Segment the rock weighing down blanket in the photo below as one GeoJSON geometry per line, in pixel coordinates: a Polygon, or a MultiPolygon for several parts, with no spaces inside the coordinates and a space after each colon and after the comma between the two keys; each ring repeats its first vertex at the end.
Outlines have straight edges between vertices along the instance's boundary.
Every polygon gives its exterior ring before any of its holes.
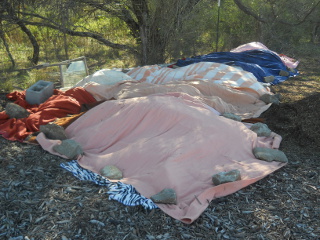
{"type": "Polygon", "coordinates": [[[27,136],[35,132],[39,131],[40,125],[44,125],[53,121],[57,118],[65,117],[69,114],[76,114],[80,112],[82,104],[92,103],[96,102],[92,95],[80,87],[71,89],[65,92],[55,89],[54,91],[54,95],[40,105],[30,105],[25,99],[26,91],[19,92],[15,91],[7,95],[10,100],[14,100],[14,103],[28,110],[30,114],[27,118],[17,119],[13,118],[11,120],[5,111],[0,112],[0,136],[13,141],[24,141],[27,136]]]}
{"type": "MultiPolygon", "coordinates": [[[[122,170],[124,177],[121,182],[133,185],[144,197],[150,197],[165,188],[173,188],[177,194],[177,205],[158,204],[160,208],[169,215],[186,223],[192,223],[206,208],[212,199],[230,194],[242,188],[259,180],[284,165],[276,162],[268,162],[257,160],[251,152],[254,147],[278,148],[282,137],[275,134],[273,138],[259,137],[242,123],[231,120],[220,116],[211,108],[187,94],[172,93],[170,94],[159,94],[136,98],[107,101],[88,111],[66,129],[68,137],[80,143],[84,151],[83,156],[78,157],[78,162],[82,167],[97,173],[106,165],[115,165],[122,170]],[[241,171],[242,180],[217,186],[213,185],[211,178],[213,174],[223,171],[228,171],[236,168],[241,171]]],[[[52,149],[55,144],[59,144],[59,140],[49,140],[42,137],[37,138],[44,149],[56,154],[52,149]]]]}

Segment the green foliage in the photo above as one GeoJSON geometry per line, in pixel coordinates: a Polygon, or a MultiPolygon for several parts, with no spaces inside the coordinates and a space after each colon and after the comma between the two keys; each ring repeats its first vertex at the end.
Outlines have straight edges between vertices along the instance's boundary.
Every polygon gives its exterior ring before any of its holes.
{"type": "Polygon", "coordinates": [[[8,93],[14,90],[14,89],[19,90],[21,90],[27,88],[29,84],[33,84],[34,83],[30,82],[30,77],[28,72],[27,71],[15,72],[5,71],[3,72],[2,72],[0,80],[0,88],[2,92],[8,93]]]}
{"type": "MultiPolygon", "coordinates": [[[[307,14],[318,1],[310,0],[287,1],[283,0],[272,1],[268,0],[255,1],[249,0],[241,0],[244,6],[266,22],[260,22],[249,14],[239,9],[234,0],[221,0],[221,7],[218,9],[217,1],[203,0],[198,3],[191,13],[176,19],[180,23],[176,25],[170,24],[177,9],[172,8],[173,4],[168,4],[167,0],[147,0],[151,15],[149,24],[155,26],[160,34],[161,40],[166,41],[165,48],[165,54],[166,62],[172,62],[180,58],[204,54],[215,51],[218,43],[218,51],[226,51],[245,43],[259,40],[272,50],[283,53],[296,58],[300,55],[319,55],[319,43],[320,29],[315,28],[320,21],[320,4],[308,16],[307,14]],[[221,16],[218,23],[218,10],[221,16]],[[160,15],[155,14],[160,11],[160,15]],[[219,36],[217,31],[219,26],[219,36]]],[[[123,67],[132,67],[138,64],[138,56],[130,54],[126,51],[108,47],[92,38],[71,36],[52,28],[27,25],[40,45],[40,63],[48,62],[53,63],[86,55],[90,73],[102,68],[123,67]]],[[[44,2],[41,6],[25,3],[23,10],[38,14],[42,14],[75,30],[97,33],[112,43],[126,45],[137,49],[140,40],[133,37],[126,23],[114,14],[109,14],[105,11],[93,9],[80,0],[74,1],[64,0],[62,1],[44,2]]],[[[24,68],[32,66],[30,60],[32,53],[32,47],[26,34],[12,22],[2,21],[3,28],[12,54],[18,68],[24,68]]],[[[2,75],[0,85],[1,89],[10,89],[10,85],[18,84],[25,88],[39,79],[46,79],[51,74],[32,69],[29,74],[23,76],[14,74],[2,75]]],[[[0,39],[0,53],[2,57],[0,61],[1,73],[6,73],[10,66],[10,60],[0,39]]],[[[110,10],[130,10],[129,0],[116,4],[110,10]]],[[[188,0],[179,0],[182,5],[188,0]]],[[[133,19],[137,20],[136,16],[132,15],[133,19]]],[[[35,17],[29,17],[30,22],[35,17]]],[[[156,45],[154,51],[158,51],[156,45]]]]}

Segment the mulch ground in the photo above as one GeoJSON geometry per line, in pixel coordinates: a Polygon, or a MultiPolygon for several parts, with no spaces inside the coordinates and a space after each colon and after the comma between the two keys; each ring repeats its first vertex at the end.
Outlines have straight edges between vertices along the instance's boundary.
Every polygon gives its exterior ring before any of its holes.
{"type": "MultiPolygon", "coordinates": [[[[108,201],[107,190],[90,182],[80,181],[59,166],[65,159],[47,153],[40,146],[8,141],[0,137],[0,239],[35,239],[95,239],[238,239],[320,239],[320,233],[320,127],[320,80],[319,59],[304,59],[299,66],[300,75],[276,86],[271,87],[272,92],[281,94],[283,98],[280,105],[274,105],[262,115],[270,129],[284,137],[280,149],[287,154],[289,164],[256,183],[228,196],[214,200],[203,214],[192,225],[186,225],[166,215],[160,210],[145,211],[142,207],[127,207],[115,201],[108,201]]],[[[0,96],[0,104],[3,109],[7,101],[3,92],[0,96]]]]}

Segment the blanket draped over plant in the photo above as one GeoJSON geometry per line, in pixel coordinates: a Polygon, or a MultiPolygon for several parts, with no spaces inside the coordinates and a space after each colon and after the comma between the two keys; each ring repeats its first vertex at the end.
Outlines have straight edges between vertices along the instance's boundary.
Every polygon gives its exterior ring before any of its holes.
{"type": "MultiPolygon", "coordinates": [[[[159,208],[171,216],[186,223],[191,223],[204,211],[212,199],[230,194],[266,176],[284,165],[277,162],[267,162],[256,159],[251,150],[256,147],[278,148],[282,137],[275,134],[271,137],[259,137],[242,123],[222,117],[205,104],[195,98],[183,93],[168,93],[136,98],[106,101],[87,112],[65,129],[68,137],[80,143],[85,153],[78,158],[78,163],[84,168],[98,174],[105,165],[116,165],[123,173],[124,177],[121,182],[134,186],[140,194],[148,198],[166,188],[172,188],[177,192],[178,205],[158,204],[159,208]],[[229,171],[235,169],[240,170],[242,178],[240,181],[214,186],[211,179],[213,174],[224,171],[229,171]]],[[[59,144],[60,140],[48,140],[41,133],[37,138],[42,147],[52,153],[57,154],[53,149],[54,145],[59,144]]]]}
{"type": "MultiPolygon", "coordinates": [[[[29,111],[29,117],[21,119],[10,119],[4,111],[0,113],[0,135],[10,140],[22,141],[30,134],[39,130],[40,126],[73,113],[69,118],[62,119],[56,123],[64,126],[67,137],[74,140],[80,144],[84,153],[77,158],[61,165],[81,180],[88,180],[100,185],[109,187],[109,198],[131,206],[140,205],[148,209],[158,207],[172,217],[189,224],[196,220],[212,200],[235,192],[261,179],[285,165],[285,163],[261,161],[254,156],[253,149],[257,147],[279,149],[282,138],[274,132],[268,137],[260,137],[249,128],[253,124],[233,120],[223,117],[223,113],[233,113],[242,119],[257,118],[272,105],[260,99],[264,95],[274,95],[266,85],[261,83],[266,76],[272,75],[276,78],[271,84],[277,84],[296,74],[297,61],[269,50],[262,43],[251,43],[226,52],[215,53],[179,60],[176,65],[182,67],[172,68],[155,65],[132,68],[127,74],[103,70],[85,78],[68,91],[55,90],[54,95],[40,105],[29,105],[25,99],[25,91],[8,94],[8,98],[29,111]],[[156,204],[149,198],[165,188],[174,189],[177,195],[177,205],[156,204]],[[238,169],[241,175],[241,180],[215,186],[212,181],[212,174],[238,169]],[[117,182],[101,177],[100,170],[107,165],[114,165],[122,171],[124,178],[117,182]],[[86,112],[79,114],[83,106],[87,106],[86,112]],[[288,72],[287,77],[280,73],[281,71],[288,72]]],[[[53,154],[65,157],[54,150],[61,141],[49,139],[41,132],[35,139],[43,148],[53,154]]]]}
{"type": "Polygon", "coordinates": [[[53,95],[45,102],[39,105],[30,105],[25,99],[26,90],[22,92],[15,91],[7,95],[8,99],[28,110],[31,114],[26,118],[18,119],[14,118],[10,119],[8,115],[4,111],[0,113],[0,135],[9,140],[16,141],[14,140],[22,141],[29,135],[40,130],[39,129],[40,125],[44,125],[53,121],[57,118],[64,117],[70,114],[76,114],[80,112],[82,104],[96,102],[93,96],[81,87],[77,88],[73,88],[65,92],[59,90],[55,90],[53,95]]]}
{"type": "Polygon", "coordinates": [[[178,60],[176,65],[180,67],[199,62],[210,62],[223,63],[232,66],[236,66],[240,67],[244,70],[253,73],[256,78],[261,82],[265,82],[264,78],[270,76],[274,76],[274,81],[272,81],[272,84],[277,84],[286,80],[290,77],[294,76],[298,73],[295,71],[289,71],[279,56],[268,50],[249,50],[242,52],[215,52],[204,55],[197,56],[178,60]],[[281,76],[281,71],[288,72],[286,76],[281,76]]]}

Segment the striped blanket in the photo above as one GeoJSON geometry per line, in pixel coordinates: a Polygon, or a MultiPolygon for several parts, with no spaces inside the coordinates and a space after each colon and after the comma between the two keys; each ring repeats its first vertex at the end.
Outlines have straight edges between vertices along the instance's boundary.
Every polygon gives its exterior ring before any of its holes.
{"type": "Polygon", "coordinates": [[[215,82],[213,83],[224,85],[233,88],[249,88],[261,95],[270,93],[263,85],[262,83],[258,82],[256,78],[252,73],[248,72],[236,67],[230,66],[225,64],[209,62],[201,62],[193,64],[183,67],[174,69],[170,68],[162,68],[157,65],[146,66],[134,68],[126,74],[132,77],[132,78],[141,82],[145,82],[157,84],[164,84],[170,82],[185,80],[207,80],[215,82]]]}
{"type": "Polygon", "coordinates": [[[193,64],[183,67],[174,69],[172,68],[161,68],[160,66],[156,65],[140,67],[134,68],[126,74],[132,77],[132,78],[141,82],[145,82],[159,84],[165,84],[165,83],[183,80],[205,80],[214,81],[214,83],[224,85],[233,88],[249,88],[261,95],[265,94],[269,92],[261,83],[257,81],[256,77],[251,73],[236,67],[229,66],[225,64],[208,62],[201,62],[193,64]]]}

